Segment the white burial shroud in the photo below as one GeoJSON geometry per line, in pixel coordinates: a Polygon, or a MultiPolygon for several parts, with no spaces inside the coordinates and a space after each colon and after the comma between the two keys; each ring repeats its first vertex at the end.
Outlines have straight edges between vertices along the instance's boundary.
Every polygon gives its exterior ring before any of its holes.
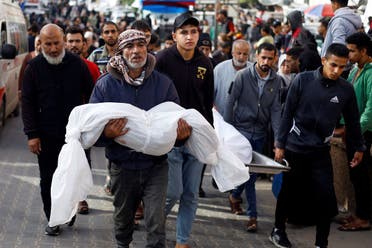
{"type": "Polygon", "coordinates": [[[159,156],[168,153],[174,145],[177,135],[177,122],[182,117],[192,128],[192,132],[185,145],[190,152],[202,163],[212,165],[211,170],[220,191],[228,191],[250,179],[248,168],[243,164],[250,162],[252,150],[248,141],[236,130],[230,125],[224,122],[221,116],[214,110],[214,115],[219,124],[213,123],[218,127],[222,128],[230,127],[224,131],[215,132],[213,128],[199,112],[193,109],[185,109],[172,102],[166,102],[158,105],[148,111],[142,110],[130,104],[105,102],[107,103],[86,104],[74,108],[70,115],[66,130],[66,143],[62,148],[58,160],[58,166],[53,176],[51,191],[52,207],[49,225],[53,226],[68,223],[77,212],[78,202],[86,199],[89,192],[93,185],[92,174],[84,150],[94,145],[100,136],[105,126],[110,119],[120,118],[124,117],[128,119],[127,127],[129,132],[115,139],[117,143],[131,148],[136,151],[151,155],[159,156]],[[238,145],[230,138],[238,136],[238,145]],[[237,153],[239,159],[234,153],[234,149],[237,153]]]}

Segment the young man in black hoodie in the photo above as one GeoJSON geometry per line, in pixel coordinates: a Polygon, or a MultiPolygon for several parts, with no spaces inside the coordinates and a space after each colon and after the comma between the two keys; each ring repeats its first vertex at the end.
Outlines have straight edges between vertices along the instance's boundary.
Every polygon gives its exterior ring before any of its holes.
{"type": "Polygon", "coordinates": [[[304,203],[310,206],[317,215],[314,220],[316,224],[316,238],[315,245],[321,248],[328,247],[328,238],[330,230],[331,220],[338,212],[336,198],[333,183],[333,176],[329,142],[333,134],[334,129],[342,113],[349,134],[353,139],[351,144],[356,150],[350,163],[350,167],[355,167],[361,162],[365,148],[361,131],[356,97],[352,85],[340,77],[348,61],[349,50],[344,44],[335,43],[328,47],[326,56],[322,58],[322,66],[318,70],[299,73],[292,83],[287,96],[286,102],[275,145],[275,160],[280,161],[285,157],[291,166],[291,170],[283,175],[283,184],[277,200],[275,216],[275,226],[269,238],[275,246],[283,248],[292,246],[285,232],[286,219],[298,213],[300,218],[305,216],[306,212],[300,212],[304,203]],[[302,188],[301,193],[296,189],[302,188]]]}
{"type": "MultiPolygon", "coordinates": [[[[213,121],[212,111],[214,90],[213,81],[213,68],[211,62],[204,54],[200,52],[196,46],[199,38],[199,21],[188,13],[184,13],[176,17],[174,24],[173,38],[177,44],[156,54],[157,60],[156,69],[170,77],[173,81],[176,87],[180,100],[181,106],[185,108],[193,108],[199,111],[212,125],[213,121]]],[[[191,227],[196,213],[200,180],[203,164],[201,163],[187,151],[186,147],[181,144],[177,144],[168,155],[169,169],[168,189],[166,207],[166,214],[169,214],[176,201],[180,200],[180,205],[177,220],[177,248],[184,248],[189,247],[187,244],[191,231],[191,227]]]]}

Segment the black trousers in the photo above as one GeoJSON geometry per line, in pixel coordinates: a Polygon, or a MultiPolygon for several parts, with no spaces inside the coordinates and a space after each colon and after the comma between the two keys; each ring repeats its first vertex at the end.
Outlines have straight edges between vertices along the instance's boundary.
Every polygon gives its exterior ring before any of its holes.
{"type": "MultiPolygon", "coordinates": [[[[369,220],[371,217],[371,200],[370,187],[369,168],[372,164],[372,158],[370,153],[370,149],[372,142],[372,132],[367,131],[363,134],[365,142],[367,149],[364,153],[362,162],[354,168],[349,167],[349,171],[350,179],[354,187],[356,206],[356,216],[363,220],[369,220]]],[[[355,150],[348,147],[347,151],[349,162],[353,158],[355,150]]]]}
{"type": "Polygon", "coordinates": [[[57,167],[58,161],[58,156],[61,149],[64,143],[64,138],[47,137],[41,137],[41,151],[38,156],[38,160],[40,176],[40,182],[41,196],[43,203],[44,212],[49,222],[51,207],[51,188],[52,178],[55,171],[57,167]]]}
{"type": "Polygon", "coordinates": [[[291,170],[283,175],[283,181],[281,190],[278,196],[275,215],[275,227],[285,231],[286,222],[289,217],[299,218],[310,215],[314,220],[316,227],[316,246],[327,246],[330,229],[331,219],[338,213],[336,198],[333,183],[333,173],[331,159],[328,148],[321,151],[313,152],[307,154],[297,153],[286,150],[285,157],[289,163],[291,170]],[[302,210],[303,209],[312,209],[312,214],[302,210]],[[306,207],[304,208],[304,203],[306,207]]]}

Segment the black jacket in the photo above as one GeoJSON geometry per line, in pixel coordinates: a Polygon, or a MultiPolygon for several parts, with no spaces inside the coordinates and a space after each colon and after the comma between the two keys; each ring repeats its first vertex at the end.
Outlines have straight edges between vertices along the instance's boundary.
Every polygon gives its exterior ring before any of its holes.
{"type": "Polygon", "coordinates": [[[365,147],[363,141],[359,120],[359,116],[355,93],[352,85],[345,80],[341,78],[334,80],[327,79],[322,76],[322,66],[318,70],[300,73],[295,78],[290,87],[287,97],[284,111],[279,129],[278,137],[275,143],[276,147],[281,148],[285,148],[294,152],[305,153],[327,149],[329,146],[329,140],[333,134],[334,129],[342,113],[349,134],[353,139],[353,146],[358,151],[364,151],[365,147]]]}
{"type": "Polygon", "coordinates": [[[24,126],[24,131],[29,139],[45,136],[65,139],[65,126],[67,125],[69,114],[73,108],[88,101],[93,88],[93,80],[89,71],[85,63],[81,58],[66,51],[66,54],[61,64],[57,65],[52,65],[48,63],[44,57],[40,55],[31,60],[26,68],[23,81],[22,96],[22,115],[24,126]]]}
{"type": "Polygon", "coordinates": [[[187,109],[193,108],[200,112],[205,117],[207,121],[213,125],[213,119],[212,110],[214,98],[214,84],[213,67],[209,59],[196,48],[194,56],[190,61],[185,61],[177,49],[176,44],[168,49],[159,52],[156,56],[157,60],[156,69],[171,78],[175,85],[179,96],[181,106],[187,109]]]}

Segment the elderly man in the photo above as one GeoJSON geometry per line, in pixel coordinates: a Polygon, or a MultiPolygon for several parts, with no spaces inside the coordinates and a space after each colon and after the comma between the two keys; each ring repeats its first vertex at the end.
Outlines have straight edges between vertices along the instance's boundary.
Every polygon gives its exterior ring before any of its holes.
{"type": "MultiPolygon", "coordinates": [[[[110,172],[114,197],[114,215],[115,235],[118,247],[128,247],[131,242],[134,229],[134,218],[137,207],[142,199],[145,211],[144,217],[147,234],[147,242],[146,247],[165,247],[165,217],[164,210],[168,177],[168,169],[167,156],[152,156],[137,152],[114,142],[114,138],[129,132],[125,127],[127,119],[117,119],[109,121],[106,126],[99,142],[106,147],[106,156],[111,163],[110,172]]],[[[97,82],[90,100],[91,103],[106,102],[117,102],[128,103],[145,110],[148,110],[161,103],[168,101],[179,103],[179,98],[175,87],[170,79],[154,70],[155,58],[147,52],[146,34],[138,30],[131,29],[120,34],[115,54],[110,60],[107,68],[109,72],[101,77],[97,82]]],[[[182,140],[187,138],[191,132],[191,128],[181,119],[178,126],[177,139],[182,140]]]]}
{"type": "MultiPolygon", "coordinates": [[[[65,133],[65,128],[68,121],[69,114],[74,107],[83,104],[83,99],[89,99],[93,86],[93,81],[89,71],[84,62],[78,57],[65,50],[64,34],[62,29],[54,24],[48,24],[43,27],[40,32],[41,52],[42,54],[31,60],[26,68],[23,82],[22,97],[22,115],[24,126],[24,131],[28,138],[28,145],[31,152],[37,155],[38,159],[40,174],[40,181],[41,195],[44,207],[44,212],[49,221],[51,206],[51,202],[50,191],[53,174],[57,167],[57,162],[59,153],[64,143],[65,133]]],[[[45,234],[55,236],[59,234],[59,226],[52,227],[46,226],[45,234]]]]}
{"type": "Polygon", "coordinates": [[[232,46],[232,54],[233,58],[222,62],[215,67],[214,72],[214,104],[219,113],[223,116],[225,105],[227,101],[228,94],[228,90],[236,75],[238,71],[245,68],[252,63],[248,61],[250,51],[250,47],[248,42],[244,40],[235,40],[232,46]]]}

